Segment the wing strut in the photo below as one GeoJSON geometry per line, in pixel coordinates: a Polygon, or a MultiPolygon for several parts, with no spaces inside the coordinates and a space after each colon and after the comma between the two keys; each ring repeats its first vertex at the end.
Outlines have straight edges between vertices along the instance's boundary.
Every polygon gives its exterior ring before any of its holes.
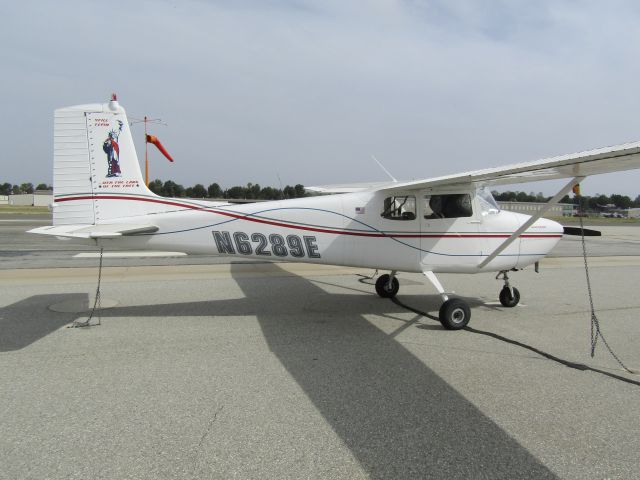
{"type": "Polygon", "coordinates": [[[478,265],[478,268],[483,268],[503,251],[524,232],[547,212],[551,207],[559,202],[574,186],[582,181],[586,177],[582,176],[576,176],[568,183],[553,197],[534,215],[532,216],[518,229],[507,239],[501,244],[484,260],[478,265]]]}

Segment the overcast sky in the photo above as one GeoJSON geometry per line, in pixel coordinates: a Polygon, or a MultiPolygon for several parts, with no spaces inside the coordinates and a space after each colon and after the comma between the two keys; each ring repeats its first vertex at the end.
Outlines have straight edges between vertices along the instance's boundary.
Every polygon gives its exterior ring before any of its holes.
{"type": "MultiPolygon", "coordinates": [[[[280,183],[311,185],[388,179],[370,158],[373,154],[399,179],[416,179],[530,160],[640,139],[640,1],[493,1],[361,0],[111,1],[62,0],[2,2],[0,39],[2,110],[0,182],[51,182],[53,109],[64,106],[105,101],[115,91],[130,117],[161,117],[168,125],[152,129],[176,160],[172,165],[153,150],[151,178],[172,179],[185,185],[218,182],[224,187],[250,182],[276,186],[280,183]]],[[[591,178],[582,185],[584,194],[609,193],[640,194],[639,171],[591,178]]],[[[139,157],[144,156],[143,127],[133,126],[139,157]]],[[[553,193],[553,186],[526,185],[515,188],[553,193]]]]}

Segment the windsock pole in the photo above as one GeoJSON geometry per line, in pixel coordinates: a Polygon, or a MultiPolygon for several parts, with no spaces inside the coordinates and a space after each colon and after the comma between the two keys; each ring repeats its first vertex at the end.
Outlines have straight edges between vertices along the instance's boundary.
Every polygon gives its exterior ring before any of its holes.
{"type": "MultiPolygon", "coordinates": [[[[148,124],[157,124],[166,126],[167,124],[162,121],[161,119],[151,118],[145,115],[143,119],[134,119],[131,125],[140,123],[144,123],[145,143],[145,178],[144,180],[147,187],[149,186],[149,169],[148,146],[148,138],[152,136],[148,136],[148,124]]],[[[169,154],[163,152],[166,156],[169,154]]]]}
{"type": "Polygon", "coordinates": [[[145,183],[148,188],[149,184],[149,173],[148,152],[148,142],[146,141],[147,137],[147,120],[148,122],[147,116],[144,117],[145,139],[145,183]]]}

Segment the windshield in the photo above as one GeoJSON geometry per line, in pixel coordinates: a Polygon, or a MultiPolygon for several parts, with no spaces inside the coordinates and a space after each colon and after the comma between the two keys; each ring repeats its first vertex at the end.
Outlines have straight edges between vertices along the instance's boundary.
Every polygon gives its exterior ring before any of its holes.
{"type": "Polygon", "coordinates": [[[499,212],[500,208],[494,198],[490,191],[483,187],[477,190],[477,195],[482,214],[484,215],[489,214],[494,214],[499,212]]]}

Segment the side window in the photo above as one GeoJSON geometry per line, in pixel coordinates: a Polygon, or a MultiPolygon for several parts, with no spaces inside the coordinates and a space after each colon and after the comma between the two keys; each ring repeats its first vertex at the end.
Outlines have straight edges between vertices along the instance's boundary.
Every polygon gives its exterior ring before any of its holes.
{"type": "Polygon", "coordinates": [[[479,203],[482,215],[493,214],[499,214],[500,208],[490,191],[484,187],[477,191],[477,196],[479,203]]]}
{"type": "Polygon", "coordinates": [[[414,220],[416,217],[416,200],[414,196],[393,196],[385,198],[383,205],[383,209],[381,216],[386,219],[393,220],[414,220]]]}
{"type": "Polygon", "coordinates": [[[429,195],[424,197],[425,201],[425,209],[424,218],[429,219],[470,217],[472,214],[471,198],[469,194],[445,194],[443,195],[429,195]]]}

